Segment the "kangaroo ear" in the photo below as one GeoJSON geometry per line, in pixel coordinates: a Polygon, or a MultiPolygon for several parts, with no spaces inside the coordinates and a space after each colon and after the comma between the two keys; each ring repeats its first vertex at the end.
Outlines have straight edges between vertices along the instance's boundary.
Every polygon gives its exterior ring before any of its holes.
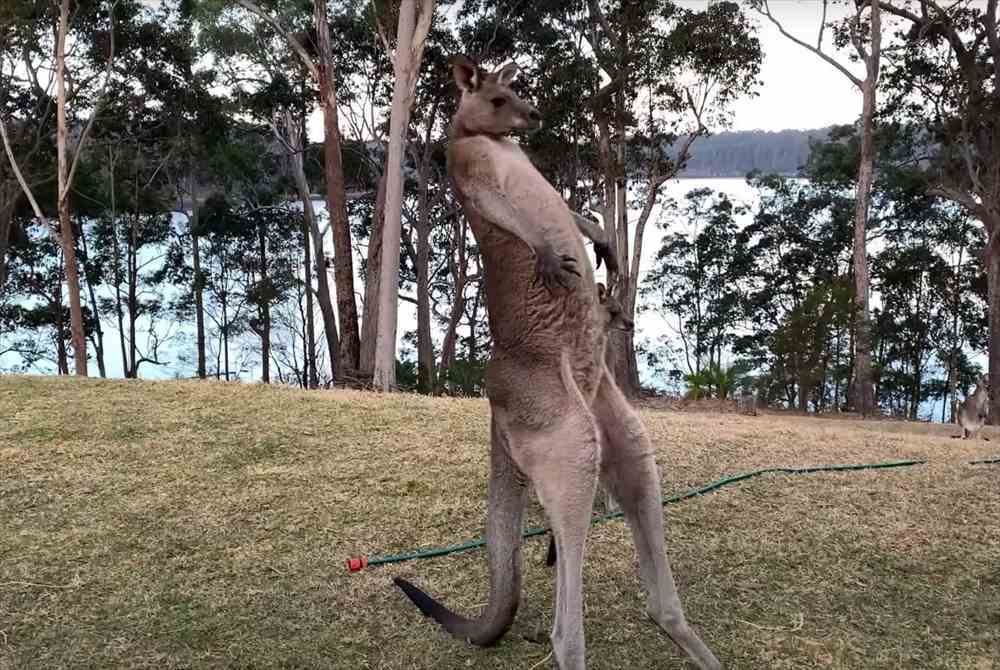
{"type": "Polygon", "coordinates": [[[608,295],[607,289],[603,283],[596,283],[599,302],[603,304],[606,302],[608,295]]]}
{"type": "Polygon", "coordinates": [[[510,62],[503,66],[496,74],[498,84],[504,86],[508,86],[512,83],[519,73],[519,69],[516,63],[510,62]]]}
{"type": "Polygon", "coordinates": [[[461,54],[451,56],[450,62],[452,69],[453,77],[460,90],[467,92],[474,92],[480,84],[479,69],[475,62],[466,56],[461,54]]]}

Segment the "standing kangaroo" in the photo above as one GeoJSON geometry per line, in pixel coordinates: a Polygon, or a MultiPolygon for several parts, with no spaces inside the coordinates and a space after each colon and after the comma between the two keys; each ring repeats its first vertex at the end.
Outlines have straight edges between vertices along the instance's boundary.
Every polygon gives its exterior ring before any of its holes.
{"type": "MultiPolygon", "coordinates": [[[[986,421],[989,411],[989,376],[985,375],[972,393],[961,404],[958,421],[963,430],[962,435],[951,437],[965,439],[972,439],[978,436],[986,421]]],[[[989,438],[983,437],[988,442],[989,438]]]]}
{"type": "Polygon", "coordinates": [[[447,156],[450,175],[484,259],[487,307],[493,346],[485,380],[491,408],[491,470],[488,488],[486,535],[490,582],[488,602],[479,618],[460,617],[402,578],[395,581],[424,614],[432,617],[454,636],[478,645],[492,645],[512,626],[520,598],[522,514],[529,480],[535,487],[553,529],[558,552],[556,607],[551,638],[557,663],[562,670],[585,670],[582,575],[585,544],[598,475],[623,509],[635,539],[649,615],[702,670],[721,668],[719,662],[686,622],[665,552],[659,475],[650,441],[639,417],[616,386],[598,349],[602,331],[594,277],[575,218],[558,192],[540,174],[517,144],[505,138],[513,131],[538,129],[542,116],[508,88],[518,69],[513,63],[488,74],[463,55],[452,59],[453,74],[462,96],[453,122],[447,156]]]}

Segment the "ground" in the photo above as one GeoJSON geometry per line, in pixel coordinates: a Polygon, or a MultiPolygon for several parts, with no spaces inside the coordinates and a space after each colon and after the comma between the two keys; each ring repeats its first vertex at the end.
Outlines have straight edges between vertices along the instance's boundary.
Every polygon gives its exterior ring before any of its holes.
{"type": "MultiPolygon", "coordinates": [[[[345,559],[429,548],[479,537],[483,525],[489,407],[484,402],[341,391],[309,392],[237,384],[0,377],[0,669],[61,668],[549,668],[549,645],[526,642],[521,635],[551,621],[553,574],[544,566],[545,538],[526,541],[524,599],[515,627],[497,647],[483,650],[448,638],[391,585],[392,576],[404,575],[461,612],[476,612],[486,598],[486,565],[482,550],[348,573],[345,559]]],[[[999,443],[950,440],[951,427],[917,424],[644,410],[656,446],[666,493],[678,492],[728,475],[763,467],[928,459],[931,464],[895,470],[761,477],[665,509],[669,551],[688,616],[727,668],[923,668],[1000,669],[1000,465],[966,465],[967,460],[1000,456],[999,443]]],[[[621,520],[593,527],[584,571],[589,668],[689,668],[670,641],[645,619],[629,533],[621,520]]],[[[533,504],[529,524],[541,521],[533,504]]]]}

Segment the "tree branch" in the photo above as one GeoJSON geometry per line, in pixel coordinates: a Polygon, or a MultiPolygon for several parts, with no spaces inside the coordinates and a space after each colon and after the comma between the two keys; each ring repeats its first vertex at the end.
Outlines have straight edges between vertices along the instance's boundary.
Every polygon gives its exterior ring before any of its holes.
{"type": "Polygon", "coordinates": [[[236,0],[237,4],[255,15],[272,26],[277,33],[286,40],[289,45],[298,56],[313,78],[319,83],[320,79],[320,74],[316,65],[302,45],[288,30],[286,30],[276,18],[268,14],[254,2],[251,0],[236,0]]]}
{"type": "Polygon", "coordinates": [[[985,28],[985,32],[993,59],[994,93],[1000,95],[1000,33],[998,33],[997,18],[998,0],[988,0],[987,8],[981,18],[985,28]]]}
{"type": "Polygon", "coordinates": [[[851,28],[850,33],[850,40],[860,60],[868,66],[871,58],[864,48],[861,37],[861,23],[860,18],[865,6],[861,4],[850,21],[851,28]]]}
{"type": "MultiPolygon", "coordinates": [[[[43,222],[47,221],[38,204],[16,161],[4,123],[0,118],[0,135],[13,172],[31,206],[36,218],[43,222]]],[[[54,233],[50,226],[50,233],[54,233]]]]}
{"type": "MultiPolygon", "coordinates": [[[[419,63],[417,56],[421,54],[424,47],[424,43],[429,32],[434,14],[434,0],[422,0],[420,7],[419,17],[413,33],[411,52],[411,62],[415,63],[419,63]]],[[[410,76],[415,79],[416,75],[419,70],[419,65],[410,76]]],[[[413,89],[412,84],[409,88],[413,89]]]]}
{"type": "Polygon", "coordinates": [[[63,189],[59,194],[59,202],[63,201],[69,194],[79,162],[87,139],[92,129],[100,110],[103,105],[108,85],[111,77],[115,54],[114,21],[114,12],[117,2],[113,2],[109,9],[109,53],[104,82],[92,113],[77,143],[76,148],[63,189]]]}
{"type": "Polygon", "coordinates": [[[822,13],[817,41],[816,49],[821,51],[826,21],[828,4],[828,0],[823,0],[822,5],[822,13]]]}
{"type": "Polygon", "coordinates": [[[754,7],[757,11],[768,19],[779,31],[783,36],[818,56],[834,67],[850,80],[859,90],[862,86],[862,81],[841,64],[820,49],[814,47],[800,39],[789,33],[779,21],[771,14],[767,0],[763,0],[758,4],[754,3],[754,7]]]}
{"type": "Polygon", "coordinates": [[[589,0],[588,5],[593,16],[601,26],[607,38],[615,51],[620,51],[620,45],[611,27],[609,22],[600,7],[598,0],[589,0]]]}

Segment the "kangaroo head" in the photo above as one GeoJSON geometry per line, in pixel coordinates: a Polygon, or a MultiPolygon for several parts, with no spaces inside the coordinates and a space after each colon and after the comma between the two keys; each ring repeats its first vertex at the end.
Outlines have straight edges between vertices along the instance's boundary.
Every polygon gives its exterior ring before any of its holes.
{"type": "Polygon", "coordinates": [[[454,80],[462,93],[455,119],[455,125],[468,135],[504,136],[514,131],[536,130],[542,126],[541,116],[537,109],[521,100],[519,96],[511,90],[510,84],[517,75],[518,67],[512,62],[505,65],[495,72],[487,73],[465,55],[452,56],[451,62],[454,80]]]}
{"type": "Polygon", "coordinates": [[[598,283],[597,286],[599,303],[604,307],[604,326],[606,331],[615,330],[630,332],[634,330],[634,323],[631,319],[627,317],[621,304],[615,296],[607,289],[603,283],[598,283]]]}

